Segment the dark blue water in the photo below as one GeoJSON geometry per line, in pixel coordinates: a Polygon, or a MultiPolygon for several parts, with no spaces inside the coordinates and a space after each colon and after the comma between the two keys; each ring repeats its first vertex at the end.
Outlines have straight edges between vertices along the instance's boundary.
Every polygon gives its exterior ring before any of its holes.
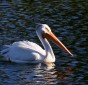
{"type": "Polygon", "coordinates": [[[8,62],[4,62],[0,61],[0,85],[88,85],[88,63],[87,65],[88,59],[88,55],[87,51],[88,47],[87,46],[88,28],[87,23],[88,25],[87,19],[88,21],[88,12],[87,14],[88,8],[88,1],[86,0],[53,0],[55,1],[47,0],[40,0],[42,1],[36,0],[29,0],[31,1],[25,0],[1,0],[0,3],[0,46],[13,43],[13,42],[23,40],[29,40],[35,42],[40,45],[42,46],[35,32],[35,31],[30,29],[31,27],[35,27],[35,23],[45,23],[49,25],[56,36],[69,48],[74,55],[74,57],[72,57],[68,55],[61,50],[55,45],[52,42],[51,44],[54,51],[56,57],[56,61],[54,65],[50,65],[48,66],[40,64],[35,65],[23,64],[17,64],[8,62]]]}

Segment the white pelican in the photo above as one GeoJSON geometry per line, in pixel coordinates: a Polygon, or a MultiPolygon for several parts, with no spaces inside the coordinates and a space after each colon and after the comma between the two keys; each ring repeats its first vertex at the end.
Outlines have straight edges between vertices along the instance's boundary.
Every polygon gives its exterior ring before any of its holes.
{"type": "Polygon", "coordinates": [[[3,59],[8,61],[10,60],[11,62],[22,63],[39,63],[43,62],[46,63],[50,63],[55,62],[55,56],[51,47],[48,41],[48,39],[54,41],[52,42],[56,42],[54,43],[61,48],[66,52],[72,56],[74,55],[61,43],[61,42],[52,32],[49,26],[45,24],[41,24],[39,25],[35,28],[37,35],[39,38],[41,42],[44,47],[44,49],[43,49],[38,45],[35,43],[28,41],[23,41],[15,42],[11,45],[10,45],[6,48],[1,51],[2,56],[3,54],[3,59]]]}

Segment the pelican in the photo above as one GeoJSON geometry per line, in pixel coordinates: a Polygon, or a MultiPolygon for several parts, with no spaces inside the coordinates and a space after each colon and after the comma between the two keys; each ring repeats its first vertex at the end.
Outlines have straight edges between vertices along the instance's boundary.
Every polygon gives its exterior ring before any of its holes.
{"type": "Polygon", "coordinates": [[[33,42],[27,41],[23,41],[15,42],[11,45],[9,45],[5,48],[2,50],[1,51],[1,55],[2,55],[4,60],[18,63],[43,63],[41,62],[46,63],[51,63],[55,62],[55,56],[53,51],[48,41],[49,40],[51,40],[58,46],[66,52],[72,56],[74,55],[62,44],[62,43],[52,32],[50,28],[47,24],[39,24],[35,29],[36,32],[38,37],[40,40],[44,48],[44,49],[40,47],[40,46],[33,42]]]}

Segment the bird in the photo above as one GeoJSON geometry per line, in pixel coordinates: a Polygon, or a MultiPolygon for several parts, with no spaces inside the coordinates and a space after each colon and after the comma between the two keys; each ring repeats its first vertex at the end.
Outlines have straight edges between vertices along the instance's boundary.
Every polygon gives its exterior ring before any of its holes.
{"type": "Polygon", "coordinates": [[[55,60],[55,56],[52,48],[50,44],[49,45],[49,41],[52,41],[59,47],[72,56],[74,55],[65,47],[65,46],[53,33],[50,28],[47,24],[38,24],[35,28],[36,33],[44,48],[41,47],[37,44],[33,42],[26,40],[27,41],[22,41],[14,42],[13,44],[9,45],[7,45],[4,49],[0,51],[0,53],[3,57],[2,59],[6,61],[9,61],[17,63],[54,63],[56,59],[55,60]]]}

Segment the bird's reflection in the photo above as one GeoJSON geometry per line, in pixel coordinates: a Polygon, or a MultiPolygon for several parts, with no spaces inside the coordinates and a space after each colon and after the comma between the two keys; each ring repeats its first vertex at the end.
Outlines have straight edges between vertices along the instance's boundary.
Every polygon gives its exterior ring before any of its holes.
{"type": "MultiPolygon", "coordinates": [[[[44,64],[40,64],[42,63],[35,65],[23,64],[19,65],[21,64],[11,64],[11,63],[9,64],[8,65],[6,64],[4,63],[3,67],[5,75],[7,75],[9,77],[8,81],[15,80],[15,82],[19,82],[21,84],[25,83],[37,85],[36,84],[37,81],[38,85],[49,84],[55,84],[59,85],[57,84],[62,85],[67,84],[67,83],[69,80],[73,71],[74,71],[73,67],[68,67],[70,66],[66,67],[61,66],[59,67],[60,66],[57,67],[54,63],[44,64]],[[9,69],[8,66],[9,65],[9,69]]],[[[1,75],[2,77],[2,74],[1,75]]]]}
{"type": "Polygon", "coordinates": [[[67,67],[66,69],[62,70],[60,69],[62,68],[58,69],[56,68],[55,64],[51,63],[47,64],[40,64],[36,65],[32,72],[30,72],[28,77],[30,78],[26,78],[30,80],[30,81],[34,80],[32,81],[36,83],[38,81],[39,82],[44,81],[42,82],[47,82],[49,84],[59,84],[63,85],[66,84],[69,79],[69,78],[73,71],[73,67],[67,67]]]}
{"type": "Polygon", "coordinates": [[[49,70],[54,69],[55,65],[54,63],[46,63],[48,64],[43,63],[41,66],[44,68],[42,69],[49,70]]]}

